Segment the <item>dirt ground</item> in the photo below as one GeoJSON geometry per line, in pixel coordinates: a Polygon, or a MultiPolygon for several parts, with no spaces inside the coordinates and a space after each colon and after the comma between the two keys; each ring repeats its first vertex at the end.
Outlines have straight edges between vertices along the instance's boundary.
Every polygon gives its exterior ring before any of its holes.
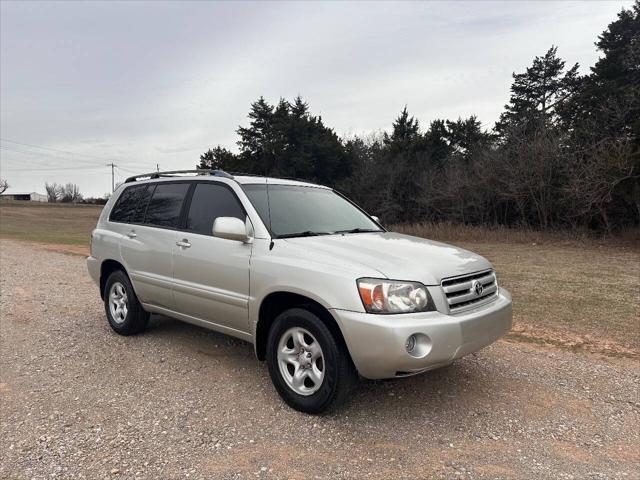
{"type": "Polygon", "coordinates": [[[119,337],[108,328],[97,289],[87,276],[83,257],[46,250],[40,246],[4,239],[0,241],[0,408],[0,479],[80,478],[225,479],[274,478],[377,478],[452,478],[637,479],[640,459],[640,362],[633,357],[602,355],[514,341],[501,341],[440,371],[402,380],[378,382],[362,381],[346,406],[327,416],[309,416],[290,410],[277,396],[268,377],[266,366],[254,358],[251,345],[166,318],[154,317],[148,331],[136,337],[119,337]]]}

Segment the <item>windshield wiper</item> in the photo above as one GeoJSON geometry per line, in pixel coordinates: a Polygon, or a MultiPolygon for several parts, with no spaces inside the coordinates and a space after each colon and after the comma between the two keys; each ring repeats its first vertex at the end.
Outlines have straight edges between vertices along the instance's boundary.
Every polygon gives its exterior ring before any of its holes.
{"type": "Polygon", "coordinates": [[[339,230],[334,232],[335,234],[354,233],[363,233],[376,232],[380,232],[383,230],[377,229],[370,229],[356,228],[352,228],[354,229],[343,230],[339,230]]]}
{"type": "Polygon", "coordinates": [[[303,232],[284,234],[282,235],[278,235],[277,238],[286,238],[303,237],[318,236],[325,235],[329,235],[332,233],[330,232],[319,232],[308,230],[303,232]]]}

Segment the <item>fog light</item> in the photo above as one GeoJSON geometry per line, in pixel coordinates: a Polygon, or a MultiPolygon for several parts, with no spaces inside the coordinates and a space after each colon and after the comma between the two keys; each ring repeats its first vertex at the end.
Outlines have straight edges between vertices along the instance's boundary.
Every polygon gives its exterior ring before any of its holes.
{"type": "Polygon", "coordinates": [[[415,335],[410,335],[406,341],[405,346],[407,352],[410,353],[413,351],[416,345],[416,339],[415,335]]]}

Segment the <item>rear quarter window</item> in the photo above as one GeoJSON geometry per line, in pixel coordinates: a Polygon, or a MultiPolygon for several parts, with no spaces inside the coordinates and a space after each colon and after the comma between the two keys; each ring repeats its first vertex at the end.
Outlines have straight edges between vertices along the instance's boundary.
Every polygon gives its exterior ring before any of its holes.
{"type": "Polygon", "coordinates": [[[147,185],[134,185],[136,186],[127,187],[122,193],[116,202],[110,214],[109,220],[113,222],[130,223],[135,221],[136,214],[139,209],[141,203],[143,202],[147,188],[147,185]]]}

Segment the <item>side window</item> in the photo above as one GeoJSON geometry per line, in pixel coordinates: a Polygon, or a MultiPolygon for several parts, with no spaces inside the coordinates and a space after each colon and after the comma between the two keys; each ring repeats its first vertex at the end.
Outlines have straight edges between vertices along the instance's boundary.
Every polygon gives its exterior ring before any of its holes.
{"type": "Polygon", "coordinates": [[[241,204],[234,193],[223,185],[212,183],[198,183],[194,191],[191,202],[188,215],[186,229],[199,234],[211,235],[213,224],[216,218],[221,217],[234,217],[245,221],[246,215],[241,204]]]}
{"type": "Polygon", "coordinates": [[[137,185],[125,189],[118,199],[111,212],[109,217],[110,221],[116,222],[129,223],[134,221],[134,217],[140,204],[140,200],[147,188],[147,185],[137,185]]]}
{"type": "Polygon", "coordinates": [[[176,228],[179,221],[182,204],[189,187],[189,183],[157,183],[154,191],[147,207],[144,223],[150,225],[171,228],[176,228]]]}
{"type": "Polygon", "coordinates": [[[148,184],[144,190],[141,193],[137,202],[138,206],[131,223],[136,223],[140,224],[144,222],[144,218],[147,207],[150,199],[153,193],[155,188],[155,184],[148,184]]]}

